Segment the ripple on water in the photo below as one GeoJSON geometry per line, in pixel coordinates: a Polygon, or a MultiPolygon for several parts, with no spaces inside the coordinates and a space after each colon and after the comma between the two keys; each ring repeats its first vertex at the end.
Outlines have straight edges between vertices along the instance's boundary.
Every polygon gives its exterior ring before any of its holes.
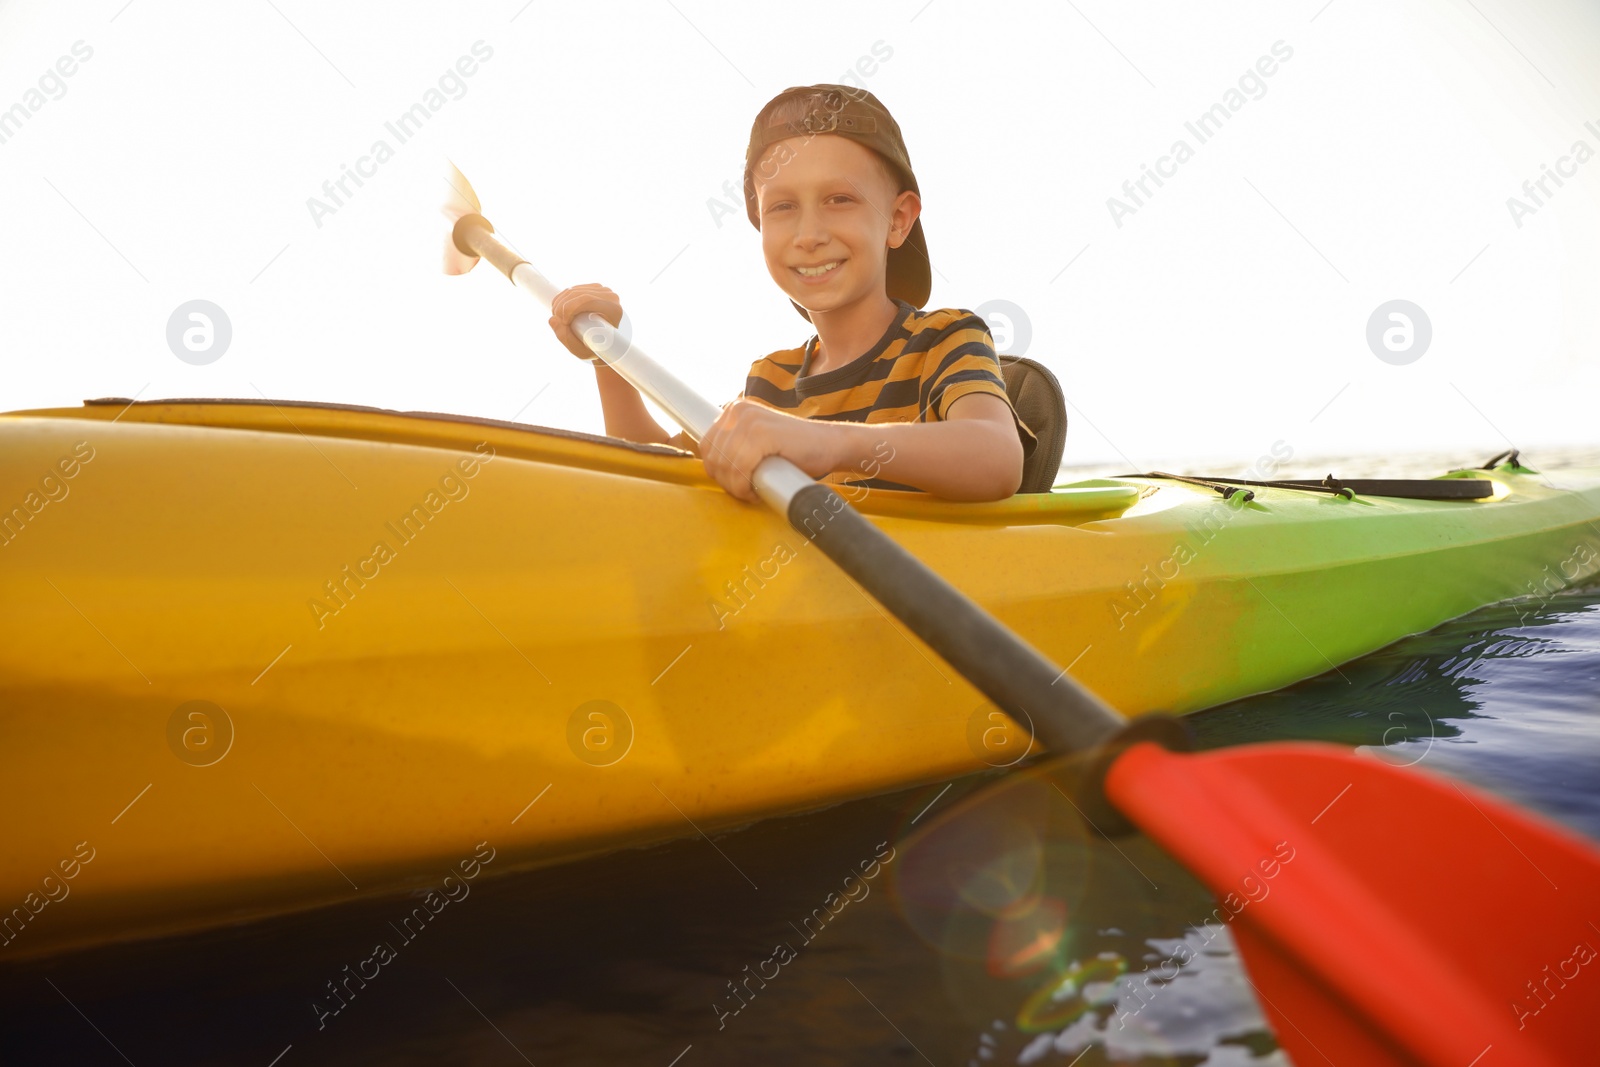
{"type": "MultiPolygon", "coordinates": [[[[896,884],[880,881],[810,938],[797,929],[862,857],[903,836],[942,785],[765,823],[718,838],[717,846],[762,888],[755,891],[702,839],[484,882],[432,944],[420,945],[319,1034],[309,1007],[326,980],[388,920],[395,901],[373,901],[183,938],[104,949],[0,970],[0,1061],[39,1064],[122,1063],[85,1016],[136,1063],[264,1065],[292,1042],[281,1067],[350,1062],[404,1064],[594,1063],[722,1064],[991,1063],[1236,1067],[1286,1064],[1250,991],[1237,952],[1207,893],[1148,842],[1130,838],[1114,851],[1072,824],[1061,803],[1037,804],[1021,781],[1008,829],[990,834],[992,859],[962,869],[956,884],[918,883],[912,856],[889,863],[896,884]],[[730,984],[786,941],[798,955],[719,1028],[715,1005],[732,1006],[730,984]]],[[[1204,747],[1270,739],[1319,739],[1382,749],[1386,758],[1466,779],[1600,838],[1600,598],[1594,591],[1484,609],[1299,685],[1191,717],[1204,747]]],[[[996,776],[958,781],[935,814],[996,776]]]]}
{"type": "Polygon", "coordinates": [[[1204,746],[1215,747],[1251,739],[1315,738],[1382,749],[1390,760],[1457,776],[1540,812],[1592,838],[1600,838],[1600,592],[1587,590],[1562,593],[1539,602],[1521,601],[1487,607],[1395,644],[1320,678],[1191,717],[1204,746]]]}

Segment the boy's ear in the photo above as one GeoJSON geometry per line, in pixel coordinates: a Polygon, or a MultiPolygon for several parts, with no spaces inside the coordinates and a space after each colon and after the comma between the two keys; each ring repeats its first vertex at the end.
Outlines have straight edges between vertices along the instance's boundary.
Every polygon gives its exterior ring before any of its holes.
{"type": "Polygon", "coordinates": [[[898,248],[905,241],[920,214],[921,204],[919,193],[911,190],[902,190],[895,200],[891,217],[890,248],[898,248]]]}

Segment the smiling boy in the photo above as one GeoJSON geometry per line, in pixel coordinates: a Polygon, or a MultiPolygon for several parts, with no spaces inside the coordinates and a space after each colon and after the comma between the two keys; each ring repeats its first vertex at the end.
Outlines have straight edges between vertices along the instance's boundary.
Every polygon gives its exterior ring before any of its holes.
{"type": "MultiPolygon", "coordinates": [[[[758,113],[747,149],[744,188],[749,219],[759,229],[768,273],[817,332],[803,346],[772,353],[753,362],[741,397],[727,405],[697,448],[709,474],[740,500],[755,500],[751,473],[766,455],[782,455],[812,476],[837,485],[924,490],[952,500],[984,501],[1015,494],[1033,438],[1008,399],[990,334],[982,320],[965,309],[920,310],[931,290],[931,270],[920,220],[921,199],[897,123],[871,93],[834,84],[785,89],[758,113]]],[[[607,433],[632,440],[693,446],[684,435],[672,436],[652,419],[635,389],[601,361],[594,359],[607,433]]],[[[615,292],[595,283],[566,289],[553,301],[550,325],[566,347],[581,358],[593,357],[570,326],[577,316],[593,311],[615,325],[623,312],[615,292]]]]}

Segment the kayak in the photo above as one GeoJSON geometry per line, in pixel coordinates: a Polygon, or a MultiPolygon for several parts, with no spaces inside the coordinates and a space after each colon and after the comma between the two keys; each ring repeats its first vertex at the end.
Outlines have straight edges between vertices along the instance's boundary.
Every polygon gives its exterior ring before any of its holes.
{"type": "MultiPolygon", "coordinates": [[[[1014,762],[1038,749],[779,517],[730,498],[678,449],[490,420],[294,402],[117,400],[0,416],[0,792],[9,820],[0,881],[0,960],[163,934],[436,884],[449,871],[518,869],[735,826],[1014,762]]],[[[1096,479],[980,505],[883,490],[855,490],[855,505],[879,527],[1125,715],[1191,712],[1308,678],[1493,601],[1549,593],[1600,574],[1600,469],[1539,474],[1512,461],[1440,477],[1486,483],[1478,499],[1419,499],[1258,484],[1245,491],[1163,477],[1096,479]]]]}

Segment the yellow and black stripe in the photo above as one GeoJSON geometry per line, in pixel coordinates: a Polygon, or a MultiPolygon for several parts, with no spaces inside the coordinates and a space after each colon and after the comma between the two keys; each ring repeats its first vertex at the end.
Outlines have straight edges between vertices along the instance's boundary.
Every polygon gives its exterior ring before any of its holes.
{"type": "MultiPolygon", "coordinates": [[[[742,396],[808,419],[871,423],[944,421],[954,401],[973,393],[995,395],[1011,407],[992,340],[983,319],[965,309],[946,309],[924,312],[896,299],[901,314],[872,348],[849,363],[819,374],[808,373],[819,341],[814,335],[803,347],[770,353],[753,363],[742,396]]],[[[835,484],[901,489],[913,487],[839,471],[822,480],[835,484]]],[[[1025,452],[1031,452],[1036,438],[1011,408],[1025,452]]]]}

